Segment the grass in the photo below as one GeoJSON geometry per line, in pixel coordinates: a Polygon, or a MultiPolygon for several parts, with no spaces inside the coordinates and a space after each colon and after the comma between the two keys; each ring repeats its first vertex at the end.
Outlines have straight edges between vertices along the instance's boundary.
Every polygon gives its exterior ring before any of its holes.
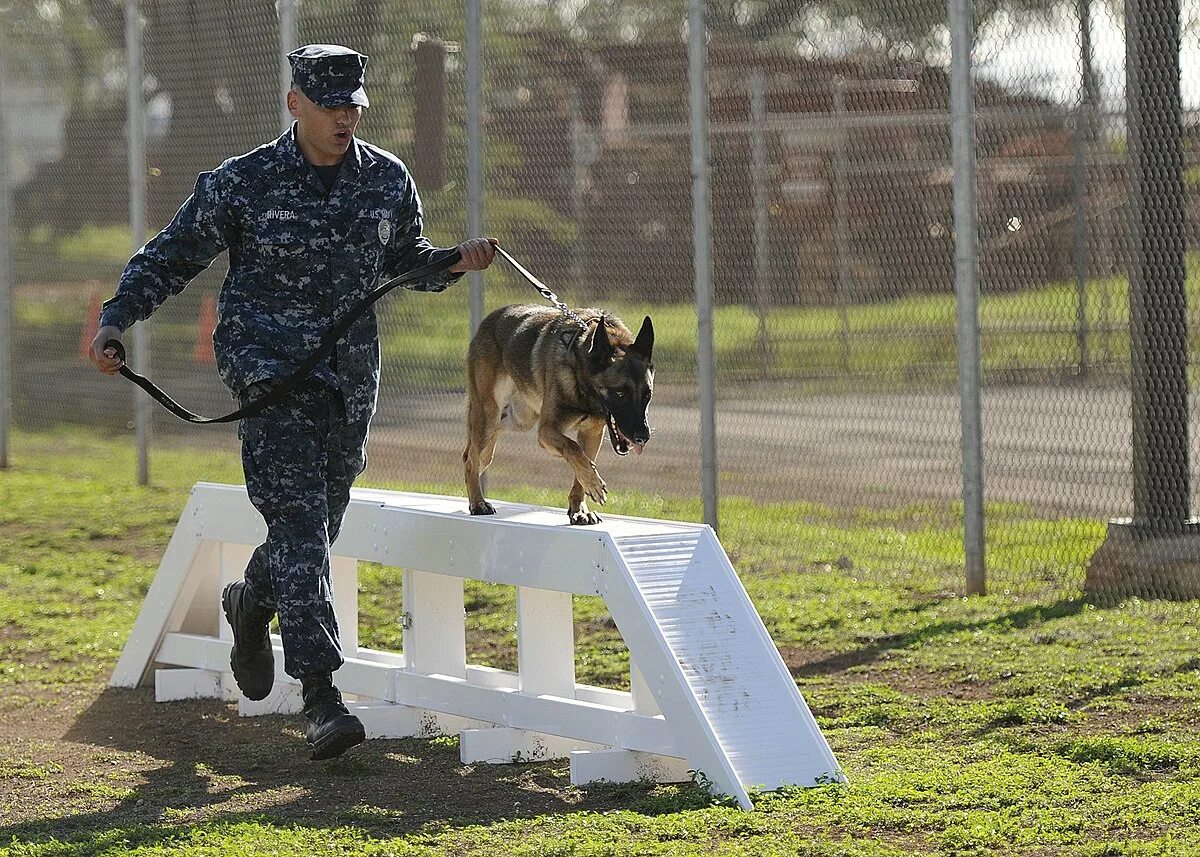
{"type": "MultiPolygon", "coordinates": [[[[824,389],[840,378],[860,390],[864,378],[877,377],[890,389],[897,383],[917,388],[954,383],[956,376],[956,299],[949,292],[848,307],[846,349],[841,350],[841,315],[835,307],[771,307],[765,319],[770,349],[766,378],[803,379],[822,382],[824,389]]],[[[1008,294],[984,295],[980,303],[982,369],[989,377],[1057,379],[1076,373],[1079,357],[1076,333],[1078,296],[1074,283],[1057,283],[1008,294]]],[[[395,300],[384,324],[384,348],[393,355],[418,361],[430,384],[461,388],[465,337],[460,325],[446,324],[447,319],[467,319],[466,290],[454,289],[438,296],[407,294],[395,300]]],[[[1121,373],[1129,362],[1128,281],[1124,276],[1090,281],[1086,293],[1091,363],[1121,373]]],[[[696,362],[695,305],[652,303],[616,297],[602,301],[604,306],[621,316],[634,331],[646,314],[654,318],[656,362],[663,366],[692,367],[696,362]]],[[[725,381],[762,375],[758,315],[752,307],[729,305],[716,307],[713,322],[715,359],[725,381]]],[[[511,302],[536,302],[537,297],[505,273],[488,274],[487,308],[511,302]]],[[[1192,256],[1187,289],[1190,306],[1200,305],[1200,270],[1192,256]]],[[[1200,345],[1200,325],[1192,324],[1192,346],[1200,345]]],[[[689,383],[691,378],[672,378],[675,383],[689,383]]]]}
{"type": "MultiPolygon", "coordinates": [[[[842,351],[841,316],[835,307],[772,307],[765,318],[770,350],[765,376],[772,379],[799,379],[858,390],[875,378],[879,386],[921,388],[953,383],[956,376],[956,300],[948,285],[946,294],[916,296],[847,308],[848,338],[842,351]]],[[[1074,284],[1061,282],[1007,294],[985,294],[980,301],[981,357],[985,377],[1007,380],[1056,380],[1076,374],[1079,358],[1076,334],[1077,292],[1074,284]]],[[[391,357],[401,357],[423,387],[462,388],[469,291],[461,284],[439,295],[395,292],[383,301],[381,323],[383,348],[391,357]]],[[[1086,293],[1091,363],[1102,370],[1124,374],[1129,361],[1128,280],[1123,276],[1090,281],[1086,293]]],[[[602,302],[635,329],[645,315],[654,317],[656,363],[689,374],[696,363],[696,315],[692,303],[653,303],[616,297],[602,302]]],[[[715,357],[724,383],[763,376],[758,317],[752,307],[731,305],[716,307],[713,324],[715,357]]],[[[79,327],[95,283],[73,296],[23,289],[15,301],[18,327],[31,330],[55,325],[79,327]]],[[[168,305],[154,321],[155,345],[183,354],[189,353],[195,337],[194,312],[177,319],[168,305]]],[[[514,302],[540,302],[540,297],[500,265],[486,276],[487,309],[514,302]]],[[[1200,306],[1200,270],[1193,255],[1189,256],[1188,305],[1200,306]]],[[[1200,346],[1200,324],[1191,324],[1191,349],[1200,346]]],[[[691,375],[659,379],[660,383],[691,384],[691,375]]],[[[568,302],[582,300],[567,293],[568,302]]]]}
{"type": "Polygon", "coordinates": [[[65,264],[82,263],[115,265],[123,267],[130,257],[132,245],[131,232],[127,226],[98,226],[90,224],[71,234],[52,238],[49,228],[44,226],[36,228],[25,237],[30,251],[65,264]]]}
{"type": "MultiPolygon", "coordinates": [[[[295,718],[238,719],[230,705],[212,700],[155,705],[149,692],[103,689],[193,481],[240,481],[234,456],[156,451],[153,487],[131,485],[132,452],[125,443],[80,431],[15,435],[11,468],[0,477],[0,853],[16,855],[300,854],[457,855],[983,855],[1179,855],[1200,853],[1200,656],[1200,603],[1156,601],[1090,602],[1078,593],[1082,564],[1104,535],[1099,521],[1035,519],[1019,507],[989,507],[991,596],[963,598],[959,509],[935,504],[851,512],[812,505],[765,505],[724,498],[729,514],[721,535],[748,590],[849,778],[849,783],[758,795],[754,812],[740,812],[699,785],[571,787],[564,762],[497,767],[459,765],[455,739],[371,742],[355,754],[322,766],[303,760],[295,718]]],[[[466,600],[471,661],[514,667],[512,589],[469,583],[466,600]]],[[[598,598],[576,603],[579,680],[613,686],[626,684],[627,654],[598,598]]],[[[400,572],[365,563],[360,574],[361,640],[370,646],[397,647],[400,572]]],[[[695,520],[700,510],[695,501],[622,491],[613,512],[695,520]]],[[[554,504],[561,498],[527,488],[504,498],[554,504]]],[[[406,486],[455,494],[457,485],[406,486]]]]}

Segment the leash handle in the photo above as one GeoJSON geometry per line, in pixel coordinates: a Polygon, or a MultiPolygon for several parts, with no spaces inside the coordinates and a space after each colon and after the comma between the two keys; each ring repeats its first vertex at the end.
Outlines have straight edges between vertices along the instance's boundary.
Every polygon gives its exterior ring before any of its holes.
{"type": "Polygon", "coordinates": [[[109,339],[104,344],[103,350],[111,347],[116,351],[116,355],[122,364],[125,364],[126,360],[126,352],[122,342],[116,339],[109,339]]]}

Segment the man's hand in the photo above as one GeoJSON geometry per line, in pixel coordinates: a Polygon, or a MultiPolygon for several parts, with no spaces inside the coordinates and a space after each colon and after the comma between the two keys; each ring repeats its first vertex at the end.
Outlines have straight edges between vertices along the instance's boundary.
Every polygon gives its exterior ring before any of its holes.
{"type": "Polygon", "coordinates": [[[448,269],[452,273],[461,273],[471,271],[483,270],[489,267],[495,256],[495,248],[498,243],[493,237],[485,239],[470,239],[457,247],[462,259],[448,269]]]}
{"type": "Polygon", "coordinates": [[[90,347],[89,357],[101,372],[110,375],[117,375],[122,364],[118,358],[116,350],[110,347],[106,349],[104,346],[107,341],[113,339],[120,341],[122,333],[120,329],[114,326],[104,326],[99,329],[90,347]]]}

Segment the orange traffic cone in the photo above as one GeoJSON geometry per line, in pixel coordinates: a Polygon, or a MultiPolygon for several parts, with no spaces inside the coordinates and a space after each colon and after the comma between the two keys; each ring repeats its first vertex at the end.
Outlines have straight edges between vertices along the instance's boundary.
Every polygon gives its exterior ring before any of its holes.
{"type": "Polygon", "coordinates": [[[90,351],[91,345],[99,329],[99,316],[101,309],[101,300],[99,291],[93,291],[79,340],[78,348],[80,356],[86,360],[90,360],[90,351]]]}
{"type": "Polygon", "coordinates": [[[211,365],[216,363],[213,343],[213,336],[217,321],[217,308],[215,296],[208,295],[204,297],[199,313],[193,355],[194,363],[211,365]]]}

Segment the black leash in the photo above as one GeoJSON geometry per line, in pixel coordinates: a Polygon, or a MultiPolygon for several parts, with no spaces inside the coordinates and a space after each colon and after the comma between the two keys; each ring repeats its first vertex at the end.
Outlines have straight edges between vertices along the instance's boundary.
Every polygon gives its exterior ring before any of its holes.
{"type": "MultiPolygon", "coordinates": [[[[461,260],[461,254],[455,248],[438,260],[407,272],[383,283],[367,295],[325,333],[317,349],[287,378],[271,387],[265,395],[224,416],[213,418],[197,415],[179,404],[147,378],[133,371],[125,364],[126,353],[122,343],[115,339],[108,340],[103,348],[113,347],[122,364],[118,373],[142,389],[176,417],[195,424],[211,424],[232,422],[256,414],[282,399],[307,380],[309,374],[332,353],[338,341],[364,312],[394,288],[440,273],[461,260]]],[[[566,305],[556,294],[521,265],[497,243],[495,250],[542,295],[583,330],[587,329],[587,323],[566,305]]]]}
{"type": "Polygon", "coordinates": [[[180,405],[148,379],[125,366],[126,352],[120,340],[110,339],[105,344],[105,348],[113,347],[122,363],[119,373],[142,389],[174,415],[186,421],[197,424],[211,424],[231,422],[256,414],[272,404],[281,400],[305,381],[313,370],[332,353],[338,341],[368,308],[393,289],[443,271],[460,261],[461,255],[456,248],[442,258],[398,276],[376,287],[325,333],[317,349],[288,377],[272,387],[265,395],[226,415],[214,418],[199,416],[180,405]]]}

